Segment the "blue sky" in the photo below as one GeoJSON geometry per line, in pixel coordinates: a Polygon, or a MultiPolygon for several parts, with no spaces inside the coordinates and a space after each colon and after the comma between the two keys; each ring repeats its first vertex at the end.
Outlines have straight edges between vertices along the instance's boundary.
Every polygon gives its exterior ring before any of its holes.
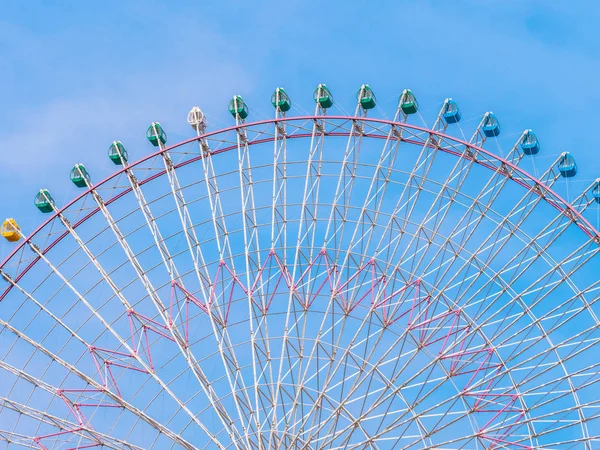
{"type": "Polygon", "coordinates": [[[192,136],[184,117],[193,104],[201,106],[210,117],[211,130],[232,123],[225,108],[232,94],[242,94],[251,108],[251,120],[273,115],[268,99],[275,86],[284,86],[297,104],[312,110],[311,92],[319,82],[327,83],[347,110],[353,110],[355,90],[365,81],[371,84],[383,108],[392,116],[398,94],[407,86],[417,94],[422,110],[435,109],[449,95],[459,102],[465,118],[475,119],[490,109],[498,114],[506,134],[516,136],[525,128],[534,128],[543,143],[538,165],[543,170],[564,149],[573,152],[581,171],[572,188],[578,192],[600,174],[600,162],[594,130],[598,118],[600,65],[599,31],[600,5],[596,0],[558,1],[456,1],[412,0],[376,2],[331,1],[273,2],[225,2],[165,1],[84,2],[77,0],[33,1],[4,0],[0,22],[0,88],[3,94],[0,109],[0,137],[3,143],[0,182],[0,213],[17,218],[27,233],[44,220],[31,203],[38,188],[47,186],[61,205],[77,193],[68,180],[68,172],[75,162],[84,162],[97,181],[115,169],[106,157],[106,149],[114,138],[126,143],[133,160],[152,150],[142,137],[151,120],[161,120],[173,141],[192,136]]]}

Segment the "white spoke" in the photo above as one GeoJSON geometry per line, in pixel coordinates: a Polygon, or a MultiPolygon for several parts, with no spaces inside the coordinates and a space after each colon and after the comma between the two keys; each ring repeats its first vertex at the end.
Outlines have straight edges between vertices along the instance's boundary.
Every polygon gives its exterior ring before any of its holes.
{"type": "Polygon", "coordinates": [[[600,182],[594,181],[569,204],[563,198],[576,171],[572,154],[562,154],[535,178],[522,169],[541,149],[534,133],[525,129],[503,158],[498,118],[489,112],[464,131],[457,103],[446,98],[430,129],[412,91],[403,90],[393,120],[376,118],[381,110],[369,85],[360,86],[354,115],[347,115],[324,84],[314,91],[315,114],[291,118],[292,100],[281,87],[271,97],[275,118],[251,122],[244,100],[236,95],[228,106],[236,125],[210,132],[203,112],[195,106],[187,117],[196,137],[168,146],[161,125],[153,122],[146,135],[157,151],[133,163],[117,140],[108,154],[119,170],[95,185],[83,165],[76,164],[70,177],[83,193],[65,206],[57,205],[47,190],[40,190],[35,205],[51,217],[28,237],[15,220],[6,220],[1,232],[15,246],[0,267],[3,286],[0,297],[0,446],[11,448],[157,448],[264,450],[303,449],[434,449],[593,450],[600,441],[600,316],[600,233],[592,224],[600,199],[600,182]]]}

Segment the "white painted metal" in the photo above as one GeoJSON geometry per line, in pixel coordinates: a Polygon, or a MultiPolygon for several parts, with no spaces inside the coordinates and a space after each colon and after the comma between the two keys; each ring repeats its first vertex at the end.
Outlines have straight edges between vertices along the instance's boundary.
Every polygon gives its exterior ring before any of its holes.
{"type": "Polygon", "coordinates": [[[98,444],[108,448],[363,449],[497,449],[594,449],[600,441],[600,364],[597,355],[600,333],[599,233],[586,221],[595,200],[589,186],[570,206],[550,189],[563,189],[554,163],[538,182],[517,166],[524,158],[517,141],[504,161],[481,148],[487,142],[479,124],[470,142],[444,134],[462,130],[443,121],[443,107],[430,130],[409,124],[410,117],[399,110],[392,121],[373,119],[358,105],[353,116],[336,116],[316,105],[314,116],[295,119],[276,108],[274,120],[250,124],[237,117],[235,128],[209,133],[204,113],[195,106],[187,116],[197,141],[166,148],[161,142],[157,154],[141,163],[125,164],[121,175],[88,189],[81,199],[64,209],[54,205],[54,217],[2,266],[0,274],[10,289],[0,304],[0,374],[7,381],[0,390],[0,442],[8,448],[79,448],[98,444]]]}

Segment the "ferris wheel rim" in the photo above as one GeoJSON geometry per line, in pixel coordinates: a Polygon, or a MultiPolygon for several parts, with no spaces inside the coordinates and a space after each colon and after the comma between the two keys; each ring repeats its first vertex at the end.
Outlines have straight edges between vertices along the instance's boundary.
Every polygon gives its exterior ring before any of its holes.
{"type": "MultiPolygon", "coordinates": [[[[217,135],[255,126],[274,124],[281,122],[306,121],[327,119],[334,120],[358,121],[393,126],[403,129],[408,129],[438,137],[450,141],[481,153],[516,172],[533,183],[539,189],[531,189],[532,192],[562,213],[572,217],[571,221],[592,240],[600,245],[600,232],[572,204],[565,200],[554,190],[532,174],[493,152],[464,140],[430,128],[387,119],[375,118],[366,116],[336,115],[307,115],[301,116],[279,117],[252,122],[245,122],[201,134],[162,148],[120,168],[99,182],[91,185],[64,205],[56,208],[54,212],[32,232],[23,238],[0,264],[0,275],[4,274],[3,270],[16,254],[50,223],[78,201],[82,199],[93,191],[129,170],[145,162],[172,150],[217,135]],[[549,196],[555,201],[550,201],[549,196]]],[[[489,170],[495,169],[475,158],[471,158],[463,152],[452,151],[439,145],[427,144],[453,156],[468,159],[489,170]]],[[[236,149],[238,145],[233,145],[211,152],[206,155],[201,154],[191,159],[174,165],[175,169],[202,159],[206,156],[213,156],[236,149]]],[[[66,230],[50,243],[41,253],[45,254],[69,234],[66,230]]],[[[106,200],[106,205],[111,203],[133,191],[130,187],[106,200]]],[[[37,262],[39,258],[36,258],[17,275],[14,281],[18,282],[37,262]]],[[[95,208],[73,226],[76,227],[87,221],[98,212],[100,208],[95,208]]],[[[142,185],[164,175],[166,171],[162,170],[155,174],[138,182],[142,185]]],[[[248,146],[276,141],[276,137],[272,136],[267,138],[248,142],[248,146]]],[[[289,135],[286,139],[297,139],[311,137],[310,133],[289,135]]],[[[329,133],[325,132],[323,136],[332,136],[341,137],[348,136],[350,132],[329,133]]],[[[0,295],[0,303],[12,289],[13,285],[9,284],[0,295]]],[[[385,139],[386,135],[376,135],[365,133],[364,137],[385,139]]],[[[519,182],[504,172],[504,176],[517,183],[519,182]]],[[[411,143],[410,139],[398,138],[403,141],[411,143]]]]}

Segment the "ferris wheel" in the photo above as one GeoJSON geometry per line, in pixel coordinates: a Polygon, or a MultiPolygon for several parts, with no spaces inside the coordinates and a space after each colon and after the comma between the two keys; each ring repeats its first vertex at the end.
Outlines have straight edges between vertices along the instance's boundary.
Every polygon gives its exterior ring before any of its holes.
{"type": "Polygon", "coordinates": [[[153,121],[145,134],[154,149],[139,161],[130,161],[124,142],[114,141],[107,152],[117,171],[98,183],[83,164],[75,164],[69,177],[82,193],[65,205],[59,205],[48,190],[40,189],[34,203],[46,220],[28,235],[14,219],[6,219],[1,230],[10,253],[0,266],[0,448],[78,449],[89,448],[140,449],[600,449],[600,255],[600,234],[593,224],[600,205],[599,180],[572,198],[561,193],[578,170],[573,155],[564,152],[538,177],[523,168],[539,157],[541,142],[531,129],[518,134],[507,153],[499,150],[500,121],[492,111],[475,120],[470,131],[457,102],[446,98],[431,126],[426,126],[414,93],[404,89],[393,117],[388,119],[368,84],[359,88],[353,115],[339,107],[326,84],[314,90],[315,112],[292,115],[292,100],[282,87],[272,94],[273,118],[251,122],[251,112],[241,96],[233,96],[228,108],[236,123],[220,130],[209,130],[204,113],[195,106],[186,117],[194,132],[190,139],[171,145],[161,124],[153,121]]]}

